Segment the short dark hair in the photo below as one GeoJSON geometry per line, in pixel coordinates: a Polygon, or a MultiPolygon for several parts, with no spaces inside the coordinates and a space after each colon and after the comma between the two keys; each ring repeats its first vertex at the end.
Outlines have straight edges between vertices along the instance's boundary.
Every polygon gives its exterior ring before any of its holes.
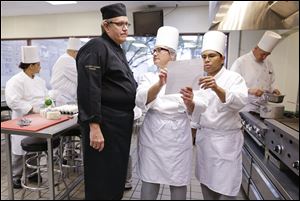
{"type": "Polygon", "coordinates": [[[19,67],[20,68],[24,70],[26,70],[30,65],[31,64],[25,63],[20,62],[19,67]]]}

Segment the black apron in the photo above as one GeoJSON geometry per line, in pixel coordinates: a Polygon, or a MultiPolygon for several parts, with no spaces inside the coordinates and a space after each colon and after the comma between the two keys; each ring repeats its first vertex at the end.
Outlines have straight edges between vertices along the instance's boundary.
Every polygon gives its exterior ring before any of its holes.
{"type": "Polygon", "coordinates": [[[84,167],[85,189],[85,198],[89,200],[96,199],[103,200],[122,199],[124,189],[130,148],[132,128],[134,115],[133,109],[135,105],[135,97],[137,85],[133,77],[133,74],[129,67],[124,53],[120,46],[116,44],[104,33],[100,38],[93,39],[80,49],[77,56],[78,84],[77,92],[78,98],[79,120],[82,129],[84,149],[84,167]],[[104,139],[104,149],[100,152],[94,149],[90,146],[89,131],[89,123],[99,123],[104,139]]]}

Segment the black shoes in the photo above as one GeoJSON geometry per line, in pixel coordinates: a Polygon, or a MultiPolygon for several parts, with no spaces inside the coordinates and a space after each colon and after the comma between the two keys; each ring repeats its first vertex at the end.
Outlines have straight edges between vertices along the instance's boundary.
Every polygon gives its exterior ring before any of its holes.
{"type": "Polygon", "coordinates": [[[21,189],[22,188],[21,183],[21,179],[14,179],[12,180],[13,186],[13,188],[17,189],[21,189]]]}
{"type": "Polygon", "coordinates": [[[70,151],[69,151],[65,153],[63,157],[62,164],[63,165],[71,165],[71,166],[76,164],[76,161],[81,160],[81,158],[80,154],[75,151],[74,152],[70,151]]]}
{"type": "Polygon", "coordinates": [[[132,189],[132,182],[130,181],[126,181],[125,184],[124,190],[125,188],[125,190],[129,190],[132,189]]]}
{"type": "MultiPolygon", "coordinates": [[[[12,180],[13,184],[13,188],[17,189],[21,189],[22,188],[21,183],[21,179],[16,178],[12,180]]],[[[30,177],[28,177],[29,182],[39,183],[38,182],[38,175],[36,174],[30,177]]],[[[42,178],[40,175],[40,183],[42,183],[42,178]]]]}

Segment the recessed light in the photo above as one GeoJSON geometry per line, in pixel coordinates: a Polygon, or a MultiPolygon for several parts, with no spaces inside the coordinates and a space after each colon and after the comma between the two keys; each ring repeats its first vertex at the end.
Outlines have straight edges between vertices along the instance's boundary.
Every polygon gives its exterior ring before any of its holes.
{"type": "Polygon", "coordinates": [[[126,41],[135,41],[135,38],[129,36],[129,37],[126,38],[126,41]]]}
{"type": "Polygon", "coordinates": [[[54,5],[60,5],[73,4],[77,4],[77,1],[45,1],[48,3],[54,5]]]}
{"type": "Polygon", "coordinates": [[[146,48],[148,47],[144,44],[140,43],[132,43],[133,46],[141,48],[146,48]]]}

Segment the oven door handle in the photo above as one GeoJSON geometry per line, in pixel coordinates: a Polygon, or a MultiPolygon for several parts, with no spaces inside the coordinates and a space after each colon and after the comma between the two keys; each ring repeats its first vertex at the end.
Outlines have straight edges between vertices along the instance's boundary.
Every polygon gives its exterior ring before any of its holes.
{"type": "Polygon", "coordinates": [[[261,147],[265,146],[260,142],[259,142],[254,135],[253,137],[253,133],[252,135],[249,131],[246,130],[248,129],[244,129],[255,142],[261,147]]]}

